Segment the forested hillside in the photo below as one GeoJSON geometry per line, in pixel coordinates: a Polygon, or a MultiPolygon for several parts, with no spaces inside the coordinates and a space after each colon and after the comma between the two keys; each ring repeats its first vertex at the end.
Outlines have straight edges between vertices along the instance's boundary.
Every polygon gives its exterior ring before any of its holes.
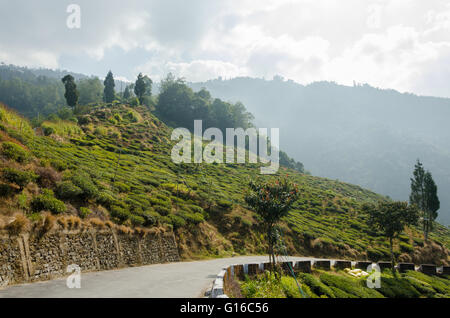
{"type": "MultiPolygon", "coordinates": [[[[262,178],[259,173],[259,164],[235,164],[175,165],[170,158],[171,143],[170,138],[171,130],[146,107],[116,103],[99,105],[74,115],[78,123],[56,119],[47,120],[34,130],[27,121],[2,106],[0,111],[1,129],[1,198],[0,202],[1,226],[14,233],[26,230],[28,226],[42,227],[43,231],[54,225],[67,228],[95,226],[99,227],[116,225],[124,232],[136,231],[141,232],[154,228],[164,228],[175,231],[181,255],[185,258],[214,257],[234,254],[265,253],[266,245],[256,214],[249,210],[243,200],[250,179],[262,178]]],[[[293,209],[283,221],[280,229],[290,254],[330,256],[354,259],[388,259],[389,250],[386,239],[367,225],[365,213],[360,209],[363,203],[387,200],[381,196],[357,186],[302,174],[292,169],[281,168],[278,175],[266,178],[285,176],[299,185],[300,196],[293,209]]],[[[429,243],[424,243],[420,229],[409,228],[395,244],[395,252],[400,260],[421,262],[448,263],[449,230],[437,225],[429,243]]]]}
{"type": "Polygon", "coordinates": [[[195,89],[206,88],[215,96],[231,102],[241,101],[255,117],[256,125],[266,127],[280,127],[280,146],[297,160],[301,160],[311,174],[356,184],[399,200],[408,200],[410,189],[410,180],[415,161],[420,158],[426,168],[430,170],[438,186],[438,193],[441,203],[438,220],[446,225],[450,224],[450,150],[450,129],[447,121],[450,116],[450,99],[418,96],[411,94],[402,94],[393,90],[383,90],[365,85],[357,85],[350,87],[327,82],[319,82],[305,86],[277,77],[272,80],[248,78],[237,78],[229,80],[212,80],[207,82],[189,84],[195,89]]]}

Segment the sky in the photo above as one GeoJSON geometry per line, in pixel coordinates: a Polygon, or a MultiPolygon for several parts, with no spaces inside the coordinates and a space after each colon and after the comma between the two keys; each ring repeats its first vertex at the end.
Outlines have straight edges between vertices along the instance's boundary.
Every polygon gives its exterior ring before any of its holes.
{"type": "Polygon", "coordinates": [[[450,97],[450,2],[446,0],[241,0],[129,0],[125,1],[45,0],[36,1],[22,0],[0,0],[0,62],[33,67],[57,68],[103,77],[111,68],[116,78],[133,80],[140,71],[157,82],[169,72],[192,81],[204,81],[218,77],[227,78],[246,76],[270,79],[276,75],[304,84],[316,81],[334,81],[340,84],[367,83],[375,87],[386,88],[423,95],[450,97]],[[69,28],[66,21],[73,16],[66,10],[71,3],[80,7],[80,28],[69,28]]]}

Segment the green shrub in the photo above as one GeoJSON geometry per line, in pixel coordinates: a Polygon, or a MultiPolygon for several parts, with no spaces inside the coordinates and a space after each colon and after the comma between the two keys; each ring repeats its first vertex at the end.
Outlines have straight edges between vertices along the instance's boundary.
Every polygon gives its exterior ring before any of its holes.
{"type": "Polygon", "coordinates": [[[147,221],[142,216],[131,214],[129,218],[131,222],[134,226],[141,226],[147,221]]]}
{"type": "Polygon", "coordinates": [[[24,210],[28,210],[29,206],[28,201],[28,195],[27,197],[26,193],[23,192],[17,196],[17,200],[19,208],[24,210]]]}
{"type": "Polygon", "coordinates": [[[74,199],[81,195],[84,191],[79,187],[75,185],[70,181],[64,181],[60,183],[59,183],[57,187],[56,192],[58,196],[59,197],[63,199],[74,199]]]}
{"type": "Polygon", "coordinates": [[[114,194],[111,191],[107,190],[103,190],[101,191],[100,191],[97,198],[97,202],[106,206],[110,206],[114,204],[116,201],[114,194]]]}
{"type": "Polygon", "coordinates": [[[388,276],[383,273],[381,279],[381,288],[377,290],[386,297],[393,298],[415,298],[420,296],[420,294],[406,279],[399,277],[396,278],[391,276],[388,276]]]}
{"type": "Polygon", "coordinates": [[[387,257],[386,253],[382,250],[374,248],[368,248],[367,251],[368,258],[372,261],[378,261],[383,259],[387,257]]]}
{"type": "Polygon", "coordinates": [[[0,197],[6,197],[11,195],[14,191],[15,190],[10,184],[0,183],[0,197]]]}
{"type": "Polygon", "coordinates": [[[154,210],[156,211],[160,214],[164,216],[167,216],[171,211],[171,209],[164,206],[156,205],[157,206],[153,206],[154,210]]]}
{"type": "Polygon", "coordinates": [[[268,274],[258,276],[256,279],[247,279],[242,283],[241,288],[242,295],[247,298],[282,298],[286,297],[285,290],[279,280],[273,275],[268,274]]]}
{"type": "Polygon", "coordinates": [[[193,212],[197,213],[204,214],[204,209],[196,205],[188,205],[187,207],[193,212]]]}
{"type": "Polygon", "coordinates": [[[224,209],[229,210],[233,207],[233,203],[229,201],[225,200],[219,200],[217,203],[218,206],[224,209]]]}
{"type": "Polygon", "coordinates": [[[408,253],[412,253],[414,250],[413,246],[407,243],[401,242],[399,244],[400,250],[401,252],[408,253]]]}
{"type": "Polygon", "coordinates": [[[67,164],[63,161],[62,160],[58,160],[54,159],[56,160],[50,160],[50,165],[58,171],[62,172],[68,168],[67,164]]]}
{"type": "Polygon", "coordinates": [[[3,168],[2,172],[4,179],[19,186],[22,189],[31,182],[36,180],[37,179],[37,175],[32,172],[28,171],[23,171],[12,168],[3,168]]]}
{"type": "Polygon", "coordinates": [[[126,193],[130,192],[131,188],[130,186],[124,183],[120,182],[115,182],[114,186],[118,191],[122,193],[126,193]]]}
{"type": "Polygon", "coordinates": [[[197,224],[204,222],[204,218],[202,214],[200,213],[192,213],[185,211],[181,211],[177,214],[190,223],[197,224]]]}
{"type": "Polygon", "coordinates": [[[110,210],[111,216],[112,216],[118,219],[123,222],[130,218],[131,215],[129,211],[119,206],[111,206],[110,210]]]}
{"type": "Polygon", "coordinates": [[[414,241],[414,245],[418,246],[423,247],[424,243],[424,240],[421,238],[414,238],[413,241],[414,241]]]}
{"type": "Polygon", "coordinates": [[[444,278],[439,278],[435,276],[429,276],[425,274],[418,272],[412,271],[408,271],[406,274],[407,276],[412,277],[421,281],[429,284],[437,293],[450,295],[450,282],[444,278]]]}
{"type": "Polygon", "coordinates": [[[1,150],[3,155],[9,159],[16,161],[20,163],[27,163],[30,159],[31,157],[28,151],[23,148],[19,145],[15,143],[11,142],[3,142],[1,150]]]}
{"type": "Polygon", "coordinates": [[[340,276],[335,275],[327,273],[320,274],[320,280],[328,286],[331,287],[335,287],[347,293],[359,298],[380,298],[384,296],[372,289],[362,286],[361,281],[359,280],[348,277],[340,276]]]}
{"type": "Polygon", "coordinates": [[[304,298],[302,297],[316,298],[317,296],[312,292],[308,286],[303,284],[303,285],[299,282],[294,280],[294,278],[286,276],[283,276],[280,281],[283,291],[287,298],[304,298]],[[297,284],[297,282],[300,284],[300,287],[303,292],[303,294],[300,290],[297,284]]]}
{"type": "Polygon", "coordinates": [[[144,176],[139,178],[139,181],[146,185],[151,185],[155,187],[157,187],[161,184],[160,183],[157,179],[150,177],[144,176]]]}
{"type": "Polygon", "coordinates": [[[47,126],[43,126],[43,131],[45,136],[49,136],[56,133],[56,131],[54,127],[47,126]]]}
{"type": "Polygon", "coordinates": [[[171,213],[168,217],[171,223],[175,229],[183,227],[186,225],[186,221],[182,218],[176,215],[172,214],[171,213]]]}
{"type": "Polygon", "coordinates": [[[44,188],[43,193],[33,198],[31,202],[31,207],[32,211],[37,212],[44,211],[49,211],[55,214],[58,214],[66,212],[66,208],[65,203],[55,198],[53,191],[44,188]]]}
{"type": "Polygon", "coordinates": [[[314,277],[313,275],[305,273],[300,273],[299,276],[300,280],[310,288],[312,292],[319,296],[319,297],[324,296],[328,297],[329,298],[334,298],[336,297],[332,290],[327,286],[314,277]]]}
{"type": "Polygon", "coordinates": [[[89,216],[92,212],[90,209],[83,207],[81,207],[80,210],[80,215],[82,219],[83,217],[83,219],[89,216]]]}
{"type": "Polygon", "coordinates": [[[99,192],[98,189],[92,181],[90,177],[90,176],[85,173],[83,173],[75,172],[74,175],[71,180],[74,185],[78,187],[83,191],[82,196],[83,197],[87,199],[93,199],[97,197],[99,192]]]}

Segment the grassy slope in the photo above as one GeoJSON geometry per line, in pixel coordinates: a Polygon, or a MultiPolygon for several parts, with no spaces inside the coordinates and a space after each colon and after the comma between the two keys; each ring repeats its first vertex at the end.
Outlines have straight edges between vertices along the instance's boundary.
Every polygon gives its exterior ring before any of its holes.
{"type": "MultiPolygon", "coordinates": [[[[234,253],[265,253],[265,244],[258,228],[256,216],[244,207],[243,196],[248,179],[260,177],[258,165],[175,165],[170,158],[170,130],[149,111],[141,107],[133,108],[121,105],[96,108],[79,120],[80,124],[65,122],[46,122],[33,134],[26,122],[8,112],[2,111],[3,140],[13,137],[21,141],[38,160],[31,166],[22,165],[23,169],[33,170],[38,165],[51,165],[61,170],[60,175],[63,180],[69,180],[82,171],[87,172],[98,190],[98,194],[89,200],[63,199],[72,206],[71,213],[80,214],[80,207],[90,208],[93,215],[127,225],[141,225],[143,219],[152,221],[154,225],[167,224],[175,228],[182,256],[188,258],[224,256],[234,253]],[[132,215],[140,217],[137,221],[132,215]]],[[[362,202],[374,202],[385,198],[354,185],[301,174],[283,167],[278,174],[286,175],[299,184],[302,192],[301,197],[281,227],[289,253],[355,258],[388,259],[388,243],[365,225],[365,216],[359,212],[362,202]]],[[[396,247],[397,253],[404,260],[439,262],[448,260],[447,252],[442,245],[450,247],[450,232],[445,228],[439,225],[432,238],[437,241],[423,248],[420,232],[410,229],[404,234],[396,247]]],[[[26,196],[29,202],[36,194],[28,187],[20,193],[15,193],[2,208],[4,214],[11,213],[10,210],[19,208],[16,203],[19,195],[26,196]]],[[[25,205],[20,208],[30,215],[29,208],[25,205]]],[[[3,161],[3,165],[10,165],[9,161],[3,161]]]]}
{"type": "Polygon", "coordinates": [[[409,271],[405,273],[394,276],[390,270],[385,270],[381,275],[380,288],[368,288],[366,282],[366,278],[355,278],[342,271],[332,272],[326,272],[318,270],[311,274],[301,273],[296,278],[302,290],[300,291],[294,278],[290,276],[283,276],[280,281],[267,274],[256,278],[233,284],[233,288],[228,287],[228,293],[235,297],[258,298],[301,298],[305,297],[312,298],[382,298],[386,297],[391,298],[416,298],[420,297],[439,298],[450,298],[450,276],[428,276],[419,272],[409,271]]]}

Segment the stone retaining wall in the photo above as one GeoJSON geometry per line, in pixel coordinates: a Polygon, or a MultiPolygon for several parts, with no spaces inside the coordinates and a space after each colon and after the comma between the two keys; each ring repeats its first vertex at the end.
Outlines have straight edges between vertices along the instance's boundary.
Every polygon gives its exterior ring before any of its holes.
{"type": "Polygon", "coordinates": [[[17,236],[9,236],[5,233],[0,233],[0,287],[13,284],[53,279],[66,275],[67,266],[73,264],[79,265],[82,271],[93,271],[115,269],[123,267],[144,265],[179,261],[179,256],[176,241],[173,233],[155,234],[147,234],[143,237],[136,234],[119,234],[114,230],[109,229],[100,231],[89,229],[90,230],[52,232],[42,235],[38,233],[24,234],[17,236]]]}

